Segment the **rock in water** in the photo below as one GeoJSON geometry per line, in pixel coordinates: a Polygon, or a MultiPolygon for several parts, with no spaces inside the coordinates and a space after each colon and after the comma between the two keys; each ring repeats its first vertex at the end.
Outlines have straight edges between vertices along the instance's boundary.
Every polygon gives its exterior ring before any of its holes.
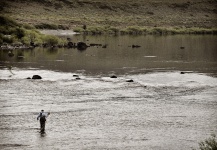
{"type": "Polygon", "coordinates": [[[131,79],[129,80],[125,81],[127,82],[135,82],[131,79]]]}
{"type": "Polygon", "coordinates": [[[42,77],[38,75],[33,75],[32,79],[42,79],[42,77]]]}
{"type": "Polygon", "coordinates": [[[118,77],[114,75],[109,78],[116,78],[118,77]]]}

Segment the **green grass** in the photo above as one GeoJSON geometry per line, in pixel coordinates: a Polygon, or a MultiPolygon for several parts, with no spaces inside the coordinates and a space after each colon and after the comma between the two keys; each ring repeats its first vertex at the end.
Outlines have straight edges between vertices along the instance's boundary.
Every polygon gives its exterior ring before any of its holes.
{"type": "Polygon", "coordinates": [[[85,34],[89,34],[93,35],[98,34],[118,34],[122,35],[126,34],[131,35],[165,35],[182,34],[217,34],[217,28],[205,29],[207,28],[194,28],[196,27],[190,28],[171,27],[168,28],[164,27],[153,27],[135,26],[131,26],[124,28],[119,28],[111,26],[86,26],[88,27],[84,30],[82,27],[78,27],[74,28],[74,31],[77,32],[85,34]]]}
{"type": "MultiPolygon", "coordinates": [[[[44,23],[34,26],[26,24],[21,25],[23,24],[18,23],[9,17],[1,15],[0,18],[0,44],[6,43],[10,43],[21,42],[26,45],[30,45],[31,42],[33,42],[37,45],[40,45],[45,44],[51,46],[59,45],[60,44],[62,45],[66,43],[66,41],[57,37],[48,35],[44,35],[39,32],[36,28],[41,29],[60,29],[60,28],[64,29],[65,26],[59,26],[54,24],[50,24],[44,23]]],[[[98,34],[110,34],[121,35],[125,34],[136,35],[145,35],[149,34],[160,35],[185,34],[217,34],[217,28],[209,28],[211,29],[195,27],[190,28],[180,27],[158,27],[136,26],[126,26],[125,28],[121,27],[117,27],[109,25],[105,25],[91,26],[84,24],[83,25],[75,27],[73,31],[83,34],[95,35],[98,34]]]]}
{"type": "Polygon", "coordinates": [[[49,46],[61,45],[64,43],[66,43],[66,41],[62,40],[62,39],[55,36],[49,35],[44,35],[42,34],[36,29],[32,26],[26,24],[22,25],[18,23],[9,17],[5,16],[0,16],[1,21],[0,22],[0,44],[7,43],[11,44],[13,43],[20,42],[26,45],[30,45],[31,42],[33,42],[37,45],[47,44],[49,46]]]}

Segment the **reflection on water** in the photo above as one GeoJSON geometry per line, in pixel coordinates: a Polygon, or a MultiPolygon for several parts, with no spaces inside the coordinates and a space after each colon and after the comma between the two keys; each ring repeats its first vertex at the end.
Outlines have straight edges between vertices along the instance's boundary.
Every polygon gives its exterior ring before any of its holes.
{"type": "Polygon", "coordinates": [[[176,70],[193,71],[213,73],[217,72],[217,37],[212,35],[186,35],[164,36],[89,36],[75,35],[71,37],[73,43],[74,42],[84,41],[87,45],[96,44],[105,45],[103,46],[94,46],[88,47],[85,51],[81,51],[71,48],[72,49],[57,48],[49,49],[37,48],[33,50],[13,50],[14,57],[8,57],[8,51],[4,50],[0,50],[0,59],[1,67],[5,67],[9,65],[20,68],[36,68],[48,70],[53,70],[67,72],[75,72],[79,70],[85,70],[86,73],[96,74],[103,73],[122,73],[145,72],[152,70],[176,70]],[[140,47],[132,47],[132,45],[137,45],[140,47]]]}

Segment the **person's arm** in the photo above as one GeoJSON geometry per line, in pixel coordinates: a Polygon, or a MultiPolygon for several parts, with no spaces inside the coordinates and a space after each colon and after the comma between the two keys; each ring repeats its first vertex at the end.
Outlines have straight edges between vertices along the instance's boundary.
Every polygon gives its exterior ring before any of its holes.
{"type": "Polygon", "coordinates": [[[46,113],[45,112],[46,118],[50,115],[50,112],[46,113]]]}
{"type": "Polygon", "coordinates": [[[39,113],[38,117],[37,115],[37,120],[39,120],[41,113],[39,113]]]}

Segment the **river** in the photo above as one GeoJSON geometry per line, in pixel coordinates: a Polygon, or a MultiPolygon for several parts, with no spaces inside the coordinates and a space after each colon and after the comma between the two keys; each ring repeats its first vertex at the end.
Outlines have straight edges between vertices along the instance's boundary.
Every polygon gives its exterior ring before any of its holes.
{"type": "Polygon", "coordinates": [[[153,36],[93,36],[69,35],[73,42],[83,41],[88,44],[92,43],[106,45],[106,47],[98,46],[92,46],[82,51],[75,49],[66,49],[62,48],[50,49],[37,48],[32,50],[13,50],[14,56],[9,58],[7,50],[0,50],[0,131],[1,135],[0,142],[0,149],[10,150],[19,149],[37,150],[42,149],[70,149],[101,150],[105,149],[126,150],[142,150],[146,149],[155,150],[190,150],[198,147],[198,143],[210,137],[211,134],[217,134],[217,42],[217,37],[210,35],[193,35],[153,36]],[[36,118],[41,109],[51,112],[46,124],[46,134],[39,134],[39,123],[36,118]],[[25,79],[37,74],[41,76],[42,80],[25,79]],[[132,45],[139,45],[133,49],[132,45]],[[118,78],[111,78],[114,74],[118,78]],[[126,82],[130,80],[134,82],[126,82]]]}

